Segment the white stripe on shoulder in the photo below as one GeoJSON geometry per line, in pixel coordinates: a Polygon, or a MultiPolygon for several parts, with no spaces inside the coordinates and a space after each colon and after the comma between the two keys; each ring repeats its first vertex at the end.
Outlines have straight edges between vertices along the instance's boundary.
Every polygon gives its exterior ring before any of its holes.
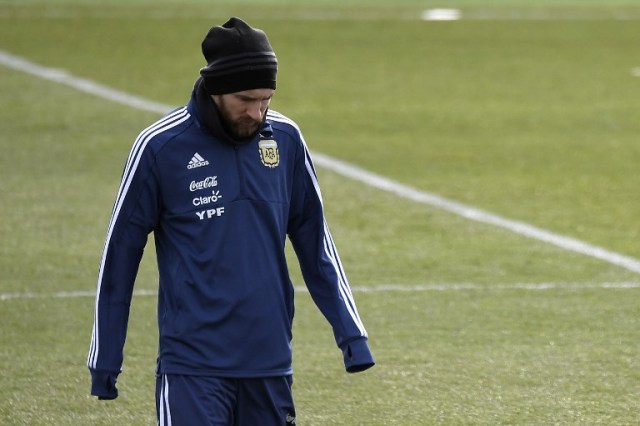
{"type": "Polygon", "coordinates": [[[135,156],[137,152],[135,148],[141,139],[142,139],[151,132],[161,127],[174,120],[178,117],[181,117],[188,113],[187,112],[186,107],[181,107],[171,112],[143,130],[138,136],[134,142],[133,147],[128,158],[125,168],[129,168],[132,160],[135,156]]]}
{"type": "Polygon", "coordinates": [[[267,113],[267,119],[273,121],[284,123],[288,124],[295,128],[300,134],[302,133],[299,126],[298,127],[297,123],[288,117],[276,111],[272,110],[268,110],[267,113]]]}

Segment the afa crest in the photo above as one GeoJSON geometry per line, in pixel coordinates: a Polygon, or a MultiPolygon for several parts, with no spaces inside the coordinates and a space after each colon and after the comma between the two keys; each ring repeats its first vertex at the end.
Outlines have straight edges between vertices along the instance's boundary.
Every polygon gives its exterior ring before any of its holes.
{"type": "Polygon", "coordinates": [[[261,160],[263,165],[270,168],[276,168],[279,164],[279,153],[277,143],[275,140],[260,140],[259,143],[259,151],[261,160]]]}

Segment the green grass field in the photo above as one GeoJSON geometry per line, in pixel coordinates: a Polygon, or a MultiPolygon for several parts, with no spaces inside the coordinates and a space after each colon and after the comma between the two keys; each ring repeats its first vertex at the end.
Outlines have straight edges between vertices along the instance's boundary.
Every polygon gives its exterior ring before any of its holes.
{"type": "MultiPolygon", "coordinates": [[[[517,0],[397,1],[387,0],[344,2],[336,0],[158,1],[0,0],[0,51],[160,103],[177,106],[186,102],[203,60],[198,46],[209,27],[237,14],[268,33],[280,61],[278,90],[271,107],[298,121],[312,150],[350,163],[399,183],[640,260],[640,107],[640,58],[637,53],[640,1],[517,0]],[[443,5],[461,9],[463,20],[444,22],[421,21],[422,10],[443,5]]],[[[378,366],[364,374],[346,375],[329,327],[305,292],[298,293],[294,338],[295,397],[300,425],[640,425],[640,272],[407,199],[320,167],[327,216],[369,335],[378,366]]],[[[89,396],[89,375],[85,365],[93,317],[93,292],[106,229],[126,154],[139,131],[158,118],[158,114],[128,107],[0,65],[0,366],[4,369],[0,389],[0,425],[155,425],[156,297],[139,295],[133,302],[119,399],[104,403],[89,396]]],[[[153,246],[148,247],[135,288],[152,291],[157,287],[153,246]]],[[[292,258],[295,286],[304,286],[292,258]]]]}

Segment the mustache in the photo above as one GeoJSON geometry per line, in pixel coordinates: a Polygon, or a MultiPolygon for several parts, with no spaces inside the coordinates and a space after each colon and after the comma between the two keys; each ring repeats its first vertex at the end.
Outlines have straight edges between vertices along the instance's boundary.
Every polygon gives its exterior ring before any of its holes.
{"type": "Polygon", "coordinates": [[[237,124],[242,125],[257,125],[261,123],[262,123],[262,119],[260,120],[256,120],[249,117],[244,117],[237,120],[236,121],[237,124]]]}

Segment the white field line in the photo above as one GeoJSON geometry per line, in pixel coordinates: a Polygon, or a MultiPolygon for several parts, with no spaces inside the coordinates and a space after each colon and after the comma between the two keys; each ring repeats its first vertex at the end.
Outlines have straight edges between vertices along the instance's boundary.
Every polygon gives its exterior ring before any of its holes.
{"type": "MultiPolygon", "coordinates": [[[[610,289],[640,289],[640,282],[624,282],[584,283],[522,283],[485,285],[472,283],[398,285],[388,284],[368,286],[355,286],[351,288],[353,292],[362,293],[422,292],[480,291],[489,292],[512,290],[542,291],[555,290],[587,290],[610,289]]],[[[20,299],[63,299],[86,298],[95,298],[95,291],[61,291],[57,292],[28,292],[0,293],[0,301],[6,301],[20,299]]],[[[157,296],[157,290],[141,289],[133,292],[134,297],[157,296]]],[[[302,286],[296,286],[295,291],[299,293],[308,293],[307,287],[302,286]]]]}
{"type": "Polygon", "coordinates": [[[455,201],[396,182],[353,165],[331,157],[315,152],[313,156],[315,163],[344,176],[349,177],[365,184],[396,195],[409,200],[441,209],[465,218],[509,230],[514,233],[551,244],[566,250],[579,253],[605,261],[640,274],[640,260],[611,251],[576,239],[551,232],[526,223],[513,220],[455,201]]]}
{"type": "Polygon", "coordinates": [[[5,51],[0,50],[0,64],[12,69],[29,74],[47,80],[66,85],[83,92],[94,95],[118,103],[141,110],[164,114],[170,111],[173,107],[166,105],[151,101],[96,83],[92,81],[74,76],[64,70],[60,69],[45,67],[32,62],[20,57],[12,55],[5,51]]]}
{"type": "Polygon", "coordinates": [[[421,15],[421,19],[427,21],[446,21],[457,20],[461,19],[462,15],[460,9],[451,9],[438,8],[434,9],[427,9],[423,11],[421,15]]]}
{"type": "MultiPolygon", "coordinates": [[[[314,152],[313,157],[316,164],[342,175],[403,198],[450,212],[468,219],[506,229],[520,235],[548,243],[568,251],[580,253],[621,267],[636,273],[640,273],[640,260],[599,247],[585,242],[548,231],[529,224],[505,218],[492,213],[396,182],[390,179],[318,152],[314,152]]],[[[30,74],[40,78],[56,82],[99,97],[137,109],[163,114],[171,110],[171,106],[150,101],[70,74],[63,70],[45,67],[4,51],[0,50],[0,64],[18,71],[30,74]]]]}

